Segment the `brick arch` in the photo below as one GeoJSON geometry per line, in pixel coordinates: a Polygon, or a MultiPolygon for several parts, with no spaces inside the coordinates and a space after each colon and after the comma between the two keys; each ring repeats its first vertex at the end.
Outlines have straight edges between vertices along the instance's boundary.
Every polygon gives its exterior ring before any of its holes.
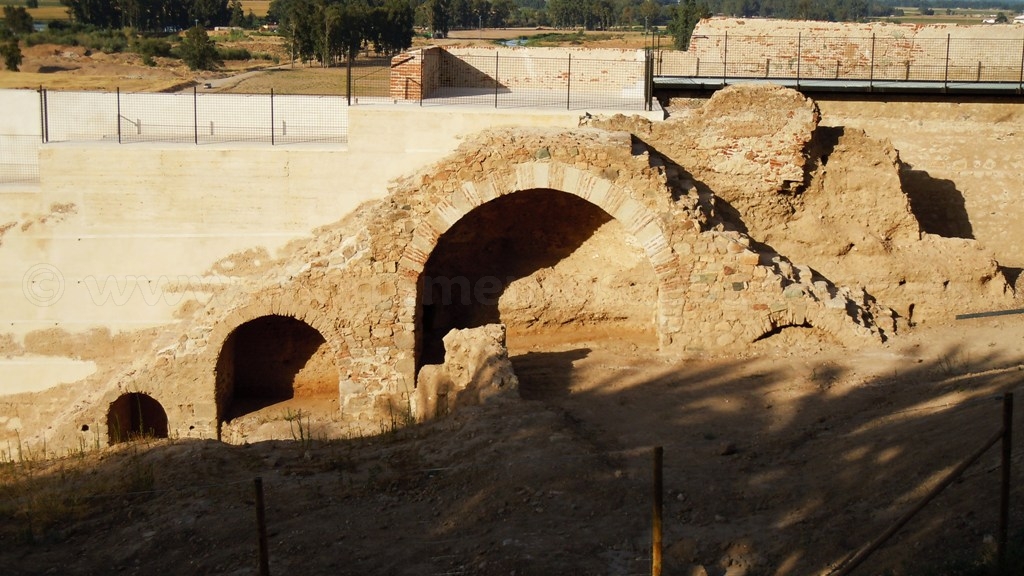
{"type": "MultiPolygon", "coordinates": [[[[672,342],[672,335],[681,329],[683,283],[677,259],[670,245],[669,238],[657,213],[634,198],[629,190],[598,174],[556,162],[530,162],[516,165],[514,176],[506,179],[494,174],[486,181],[464,182],[440,201],[416,228],[400,262],[401,293],[417,294],[417,283],[429,258],[445,232],[473,210],[497,198],[525,190],[549,189],[578,197],[604,210],[638,241],[648,258],[658,283],[657,330],[660,345],[664,347],[672,342]]],[[[414,316],[417,304],[408,302],[404,305],[413,307],[408,316],[414,316]]]]}
{"type": "Polygon", "coordinates": [[[210,395],[218,423],[222,419],[224,406],[222,404],[224,383],[221,377],[223,351],[230,337],[242,326],[258,319],[273,316],[289,318],[305,324],[320,334],[330,349],[335,371],[339,382],[343,380],[345,376],[339,359],[344,348],[341,339],[329,317],[323,315],[301,302],[294,302],[289,305],[276,300],[266,301],[261,300],[235,310],[215,326],[207,339],[208,344],[205,364],[211,377],[209,388],[203,392],[210,395]]]}

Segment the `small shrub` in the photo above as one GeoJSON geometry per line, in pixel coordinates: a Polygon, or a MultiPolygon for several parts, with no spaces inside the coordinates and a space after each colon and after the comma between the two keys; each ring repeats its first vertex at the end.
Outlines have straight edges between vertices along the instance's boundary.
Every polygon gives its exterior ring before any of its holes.
{"type": "Polygon", "coordinates": [[[246,48],[226,47],[217,47],[216,51],[220,60],[249,60],[253,58],[251,54],[246,48]]]}

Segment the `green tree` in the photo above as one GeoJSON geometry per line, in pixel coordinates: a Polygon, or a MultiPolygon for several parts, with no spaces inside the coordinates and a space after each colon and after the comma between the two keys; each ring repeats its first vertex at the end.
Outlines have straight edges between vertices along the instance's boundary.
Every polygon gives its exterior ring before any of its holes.
{"type": "Polygon", "coordinates": [[[39,1],[37,0],[26,0],[26,7],[31,9],[35,9],[39,8],[39,1]]]}
{"type": "Polygon", "coordinates": [[[229,25],[233,27],[244,27],[246,23],[246,19],[242,5],[240,0],[231,0],[229,3],[230,18],[229,25]]]}
{"type": "Polygon", "coordinates": [[[15,35],[26,35],[33,33],[33,19],[24,6],[17,7],[6,5],[3,8],[4,20],[6,27],[15,35]]]}
{"type": "Polygon", "coordinates": [[[643,19],[645,28],[655,25],[655,20],[660,16],[662,10],[661,5],[651,0],[646,0],[640,5],[639,9],[640,17],[643,19]]]}
{"type": "Polygon", "coordinates": [[[669,32],[673,37],[674,47],[679,50],[688,50],[693,31],[696,25],[701,19],[709,16],[710,12],[702,0],[682,0],[675,9],[673,17],[668,27],[669,32]]]}
{"type": "Polygon", "coordinates": [[[0,45],[0,56],[3,56],[5,67],[10,71],[18,71],[22,61],[22,55],[17,38],[13,38],[0,45]]]}
{"type": "Polygon", "coordinates": [[[201,26],[194,26],[187,31],[179,47],[179,53],[183,61],[193,70],[211,70],[222,64],[217,52],[216,43],[210,39],[205,29],[201,26]]]}
{"type": "Polygon", "coordinates": [[[430,8],[430,27],[434,34],[444,38],[448,36],[451,17],[449,0],[428,0],[430,8]]]}
{"type": "Polygon", "coordinates": [[[995,20],[997,24],[998,23],[1007,23],[1008,19],[1007,15],[1003,12],[998,12],[995,20]]]}

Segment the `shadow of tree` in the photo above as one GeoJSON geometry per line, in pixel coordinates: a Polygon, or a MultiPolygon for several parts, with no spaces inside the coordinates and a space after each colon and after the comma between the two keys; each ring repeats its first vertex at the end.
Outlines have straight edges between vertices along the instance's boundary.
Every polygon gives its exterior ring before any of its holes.
{"type": "MultiPolygon", "coordinates": [[[[606,350],[592,345],[516,356],[524,400],[501,399],[458,411],[447,418],[370,438],[307,443],[273,442],[244,447],[181,440],[152,444],[132,460],[126,448],[88,462],[81,478],[112,477],[141,464],[152,468],[152,493],[116,496],[115,508],[64,467],[35,473],[23,482],[0,483],[0,562],[10,574],[38,574],[58,564],[67,574],[124,573],[225,574],[251,562],[256,540],[250,539],[252,511],[244,483],[257,474],[265,479],[273,572],[315,574],[649,574],[651,446],[664,446],[666,575],[702,568],[709,574],[817,575],[876,536],[999,427],[1000,393],[1018,386],[1020,358],[953,345],[931,360],[882,350],[858,353],[875,362],[867,368],[842,354],[680,362],[606,350]],[[12,512],[10,503],[39,495],[45,484],[62,482],[75,508],[27,542],[16,537],[26,514],[12,512]],[[158,529],[160,538],[140,536],[158,529]]],[[[878,574],[960,549],[977,550],[997,527],[998,454],[993,450],[928,507],[857,573],[878,574]]],[[[1013,522],[1020,526],[1024,489],[1014,486],[1013,522]]]]}

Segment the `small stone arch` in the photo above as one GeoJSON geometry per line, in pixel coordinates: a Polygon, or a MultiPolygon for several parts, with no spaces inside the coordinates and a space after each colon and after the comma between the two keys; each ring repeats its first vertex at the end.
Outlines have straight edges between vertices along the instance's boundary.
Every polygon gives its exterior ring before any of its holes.
{"type": "MultiPolygon", "coordinates": [[[[684,283],[679,270],[678,260],[672,249],[662,221],[656,212],[634,197],[632,192],[597,173],[556,162],[537,161],[519,164],[514,167],[514,175],[493,174],[486,180],[465,182],[441,199],[415,230],[400,262],[401,293],[417,294],[416,308],[407,314],[417,319],[420,282],[426,264],[445,232],[473,210],[497,198],[522,191],[544,189],[570,194],[595,205],[616,220],[639,243],[651,264],[658,284],[658,295],[656,328],[661,346],[671,343],[671,334],[680,331],[684,283]]],[[[416,353],[419,354],[421,329],[416,325],[416,353]]],[[[665,189],[665,198],[671,195],[665,189]]]]}
{"type": "Polygon", "coordinates": [[[254,314],[252,318],[236,323],[231,330],[216,340],[220,342],[217,352],[214,395],[218,422],[223,422],[230,419],[291,398],[338,397],[340,375],[337,364],[337,348],[328,337],[331,333],[326,334],[304,318],[288,314],[254,314]]]}
{"type": "Polygon", "coordinates": [[[168,417],[162,405],[148,394],[133,392],[123,394],[113,401],[109,406],[106,417],[107,421],[108,443],[113,444],[127,441],[138,438],[168,438],[168,417]]]}

